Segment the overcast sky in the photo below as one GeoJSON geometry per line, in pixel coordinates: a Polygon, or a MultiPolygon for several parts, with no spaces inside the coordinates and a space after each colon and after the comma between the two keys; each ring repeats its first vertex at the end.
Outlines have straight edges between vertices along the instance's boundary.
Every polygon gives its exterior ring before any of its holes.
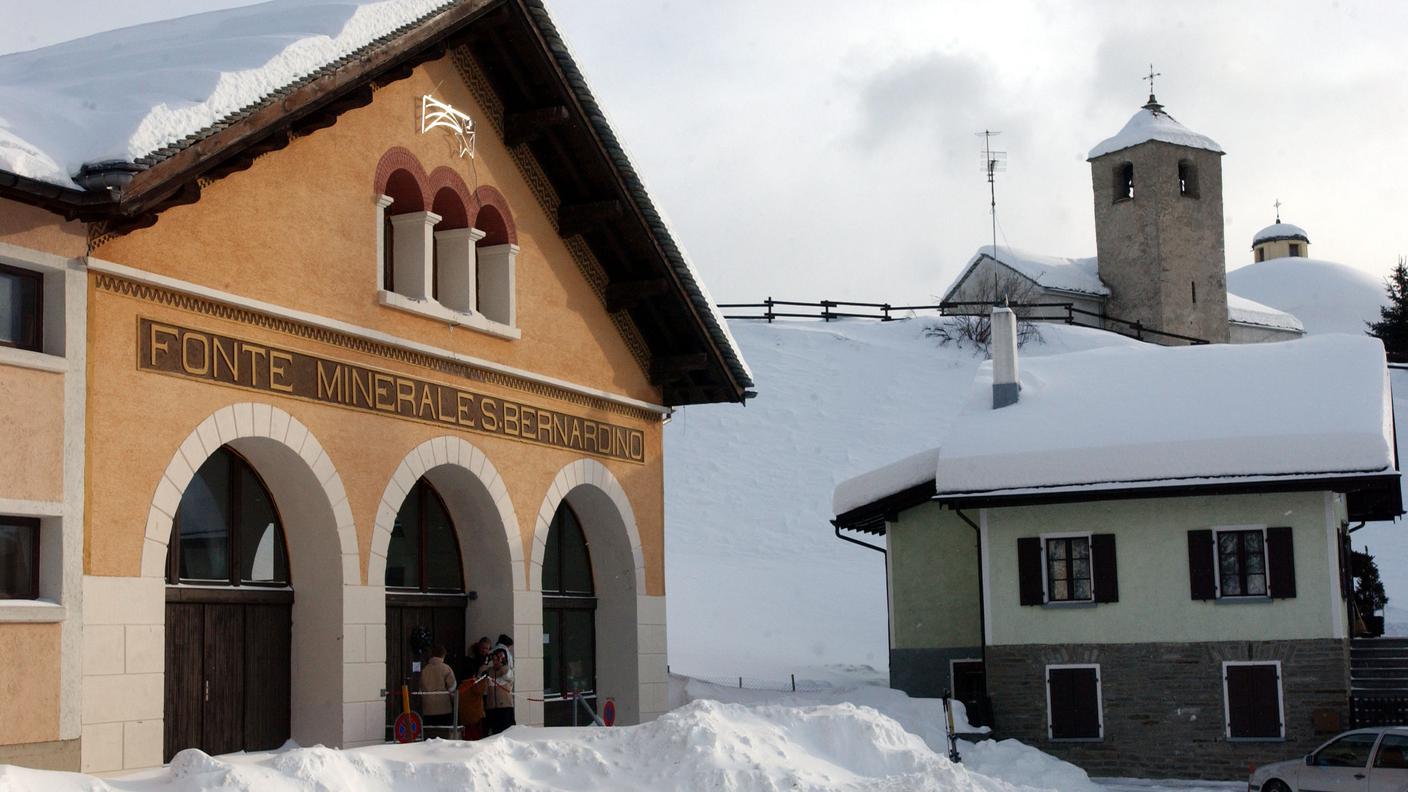
{"type": "MultiPolygon", "coordinates": [[[[554,16],[659,203],[719,301],[753,301],[763,297],[914,302],[936,297],[989,234],[987,194],[975,131],[994,128],[1011,165],[998,179],[999,242],[1054,255],[1093,256],[1095,243],[1087,150],[1119,129],[1147,97],[1142,76],[1154,62],[1158,97],[1176,119],[1222,145],[1228,267],[1250,262],[1250,237],[1273,219],[1272,201],[1283,201],[1283,219],[1308,229],[1312,254],[1381,275],[1408,246],[1404,181],[1408,178],[1408,3],[1372,2],[949,2],[902,0],[870,3],[775,0],[551,0],[554,16]]],[[[248,4],[227,0],[0,0],[0,52],[28,49],[114,27],[202,10],[248,4]]]]}

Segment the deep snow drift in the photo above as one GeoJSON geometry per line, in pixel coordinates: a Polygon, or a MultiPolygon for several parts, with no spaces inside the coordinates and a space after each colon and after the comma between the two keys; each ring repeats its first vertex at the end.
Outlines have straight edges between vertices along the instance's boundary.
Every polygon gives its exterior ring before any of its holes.
{"type": "Polygon", "coordinates": [[[696,701],[642,726],[614,728],[518,728],[481,742],[434,741],[407,746],[389,745],[342,751],[320,747],[214,758],[193,749],[178,754],[169,768],[107,781],[86,776],[0,766],[0,790],[59,792],[196,792],[206,790],[369,792],[418,792],[422,790],[561,790],[569,792],[693,789],[770,792],[777,790],[898,790],[945,792],[1031,792],[1060,789],[1064,792],[1094,792],[1095,788],[1080,770],[1010,740],[967,749],[972,759],[957,765],[877,710],[848,704],[797,707],[696,701]]]}
{"type": "Polygon", "coordinates": [[[1299,318],[1308,334],[1343,333],[1362,335],[1365,331],[1365,321],[1378,319],[1378,309],[1386,300],[1382,279],[1343,264],[1308,258],[1277,258],[1249,265],[1227,272],[1227,287],[1229,291],[1279,310],[1288,312],[1299,318]]]}
{"type": "MultiPolygon", "coordinates": [[[[863,320],[774,322],[736,320],[729,324],[754,370],[760,395],[746,405],[700,405],[681,409],[665,429],[669,647],[672,671],[695,675],[785,682],[792,671],[801,679],[827,664],[867,664],[883,670],[888,664],[883,556],[836,540],[830,525],[831,492],[837,482],[930,446],[962,408],[982,358],[972,347],[943,346],[928,333],[941,319],[931,318],[881,323],[863,320]]],[[[1061,325],[1041,325],[1042,341],[1026,344],[1021,354],[1032,357],[1136,342],[1110,333],[1061,325]]]]}

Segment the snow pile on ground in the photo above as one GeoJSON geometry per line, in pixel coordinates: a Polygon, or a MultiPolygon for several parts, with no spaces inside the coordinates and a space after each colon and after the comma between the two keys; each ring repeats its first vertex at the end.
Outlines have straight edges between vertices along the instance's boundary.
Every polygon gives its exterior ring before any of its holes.
{"type": "Polygon", "coordinates": [[[67,186],[84,163],[116,160],[135,161],[227,117],[393,31],[450,4],[450,0],[275,0],[251,6],[200,14],[106,32],[36,50],[0,57],[0,170],[67,186]]]}
{"type": "Polygon", "coordinates": [[[1365,331],[1365,322],[1379,319],[1379,308],[1386,300],[1382,279],[1346,265],[1321,260],[1295,257],[1270,259],[1233,270],[1227,274],[1227,288],[1231,291],[1262,304],[1294,314],[1310,334],[1339,333],[1362,335],[1365,331]]]}
{"type": "Polygon", "coordinates": [[[1118,133],[1096,145],[1088,154],[1088,159],[1092,159],[1149,141],[1160,141],[1224,154],[1220,146],[1209,137],[1192,131],[1161,110],[1145,107],[1136,112],[1118,133]]]}
{"type": "Polygon", "coordinates": [[[342,751],[318,747],[214,758],[193,749],[178,754],[168,769],[107,781],[77,774],[48,772],[0,766],[0,790],[59,792],[196,792],[207,790],[266,792],[418,792],[422,790],[561,790],[572,792],[690,789],[772,792],[779,790],[903,790],[943,792],[1031,792],[1058,789],[1068,792],[1094,792],[1087,778],[1069,776],[1064,762],[1037,759],[1035,750],[1009,741],[971,750],[970,763],[955,764],[875,709],[847,704],[801,707],[731,704],[699,700],[640,727],[518,729],[477,743],[436,740],[407,746],[389,745],[342,751]],[[984,774],[991,767],[1001,778],[984,774]]]}
{"type": "MultiPolygon", "coordinates": [[[[735,320],[729,324],[754,370],[760,395],[746,405],[698,405],[680,409],[666,427],[665,448],[669,649],[672,671],[700,676],[745,676],[747,683],[787,681],[790,671],[803,675],[811,665],[852,664],[888,668],[883,556],[836,540],[829,523],[832,488],[840,480],[932,446],[963,405],[982,357],[970,347],[943,346],[930,333],[941,320],[933,318],[882,323],[863,320],[773,322],[735,320]]],[[[1042,339],[1023,346],[1024,359],[1094,347],[1137,343],[1119,336],[1087,328],[1041,325],[1042,339]]]]}

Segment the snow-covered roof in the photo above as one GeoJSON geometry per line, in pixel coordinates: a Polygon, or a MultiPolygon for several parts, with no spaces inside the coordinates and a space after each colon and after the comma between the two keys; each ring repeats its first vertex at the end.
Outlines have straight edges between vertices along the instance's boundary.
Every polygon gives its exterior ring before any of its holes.
{"type": "MultiPolygon", "coordinates": [[[[1293,343],[1173,347],[1129,345],[1044,357],[1026,356],[1021,365],[1021,399],[1013,406],[992,410],[990,362],[978,370],[966,409],[939,444],[933,473],[937,497],[1069,492],[1103,489],[1154,489],[1167,486],[1236,481],[1277,481],[1390,474],[1396,473],[1389,383],[1382,343],[1366,336],[1313,336],[1293,343]]],[[[839,484],[833,495],[833,510],[839,515],[914,486],[919,457],[911,457],[839,484]]]]}
{"type": "Polygon", "coordinates": [[[1304,327],[1299,319],[1290,314],[1252,300],[1227,292],[1227,298],[1229,322],[1246,325],[1251,325],[1304,332],[1304,327]]]}
{"type": "Polygon", "coordinates": [[[1221,154],[1225,152],[1217,143],[1207,136],[1191,131],[1165,112],[1151,97],[1150,102],[1137,111],[1117,134],[1103,141],[1090,150],[1087,159],[1093,159],[1149,141],[1160,141],[1192,148],[1203,149],[1221,154]]]}
{"type": "Polygon", "coordinates": [[[1049,289],[1103,297],[1109,295],[1109,290],[1099,278],[1096,257],[1068,258],[1044,255],[1005,246],[981,246],[942,298],[948,301],[956,290],[985,257],[993,259],[1049,289]]]}
{"type": "Polygon", "coordinates": [[[110,161],[136,162],[239,113],[244,108],[382,38],[454,4],[455,0],[275,0],[266,3],[176,18],[101,33],[43,48],[0,57],[0,170],[68,187],[83,164],[110,161]]]}
{"type": "Polygon", "coordinates": [[[1277,222],[1262,229],[1255,234],[1253,240],[1253,246],[1265,242],[1289,239],[1299,239],[1309,243],[1308,235],[1304,229],[1293,224],[1277,222]]]}

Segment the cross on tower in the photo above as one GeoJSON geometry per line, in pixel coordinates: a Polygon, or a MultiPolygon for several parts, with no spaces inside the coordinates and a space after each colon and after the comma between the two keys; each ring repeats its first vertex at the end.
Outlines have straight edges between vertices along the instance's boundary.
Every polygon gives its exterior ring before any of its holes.
{"type": "Polygon", "coordinates": [[[1154,78],[1163,74],[1159,73],[1156,73],[1151,62],[1150,67],[1149,74],[1141,79],[1147,80],[1150,84],[1150,92],[1151,102],[1154,95],[1154,78]]]}
{"type": "Polygon", "coordinates": [[[1278,197],[1275,201],[1273,205],[1276,211],[1276,218],[1275,222],[1279,224],[1281,221],[1279,213],[1279,209],[1282,204],[1278,197]]]}

